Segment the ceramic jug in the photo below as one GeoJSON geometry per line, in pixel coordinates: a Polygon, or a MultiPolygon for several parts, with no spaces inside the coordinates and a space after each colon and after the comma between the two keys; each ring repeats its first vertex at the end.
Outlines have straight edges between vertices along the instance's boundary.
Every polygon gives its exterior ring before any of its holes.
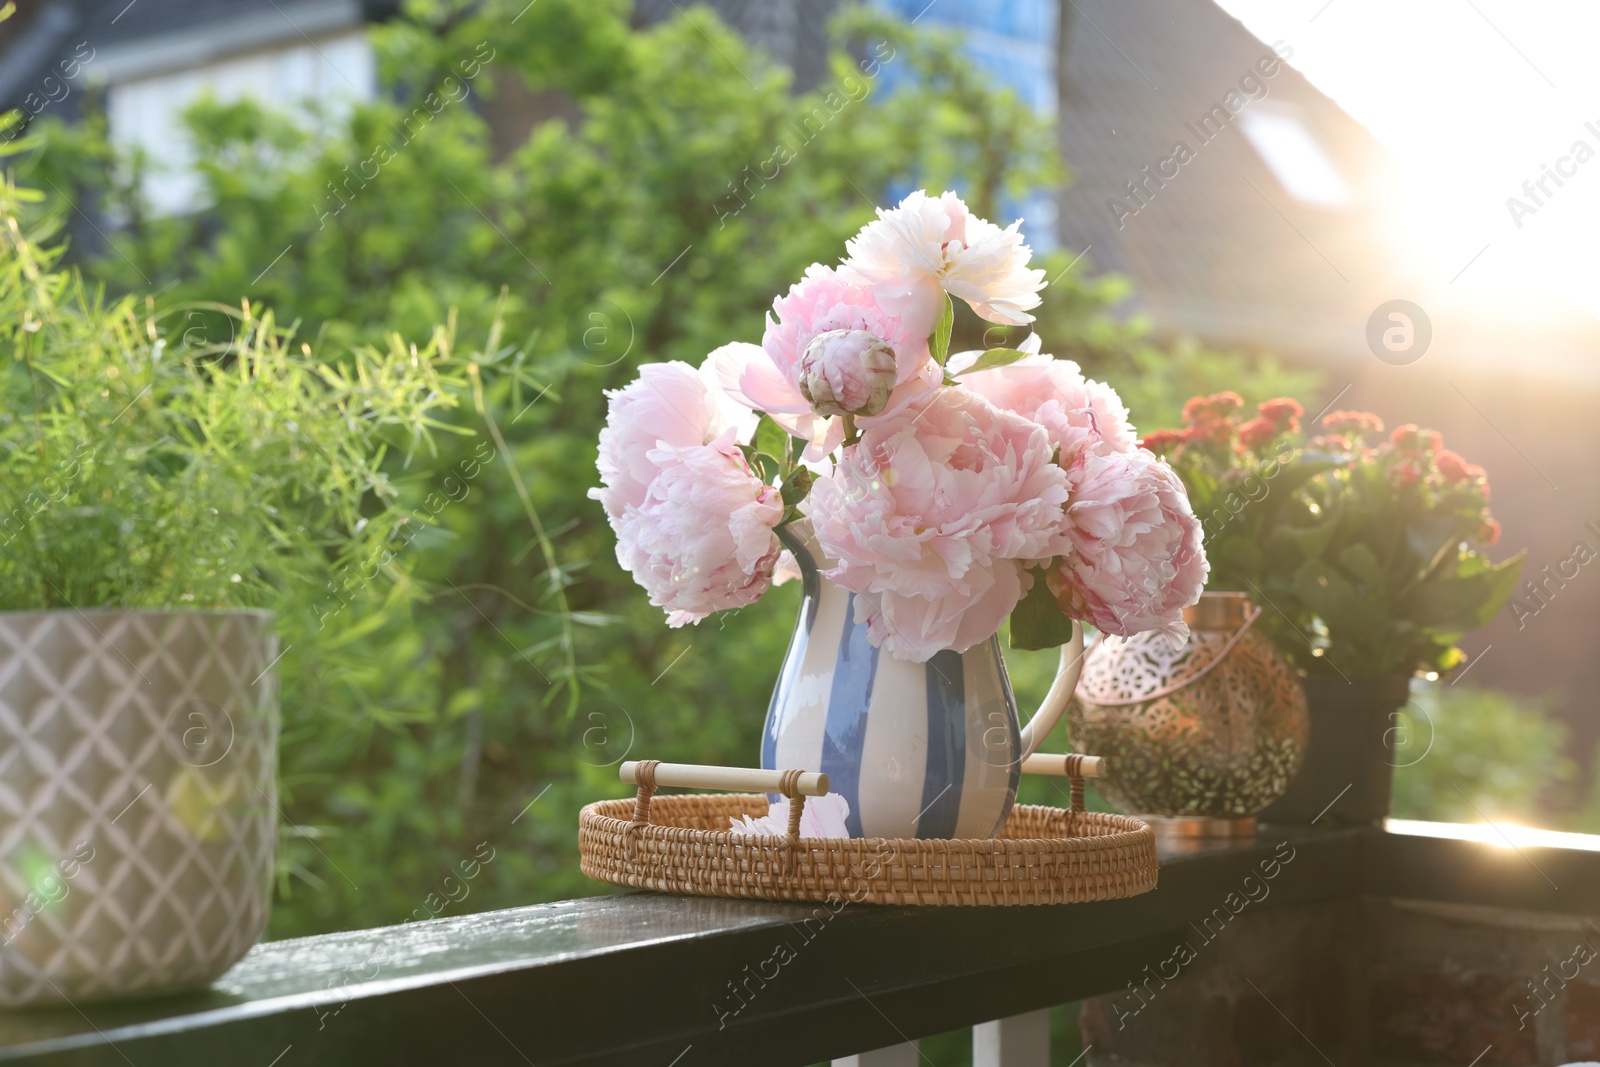
{"type": "Polygon", "coordinates": [[[762,738],[761,766],[771,769],[820,769],[849,804],[847,825],[852,837],[915,838],[988,838],[998,833],[1014,802],[1023,758],[1033,753],[1066,709],[1076,683],[1082,655],[1082,630],[1074,624],[1072,641],[1062,647],[1059,671],[1041,709],[1022,727],[997,635],[962,652],[945,649],[923,663],[900,659],[868,642],[866,622],[856,622],[856,595],[830,581],[820,572],[832,566],[822,555],[807,520],[801,519],[780,531],[780,537],[794,555],[802,574],[803,599],[798,622],[771,700],[762,738]]]}

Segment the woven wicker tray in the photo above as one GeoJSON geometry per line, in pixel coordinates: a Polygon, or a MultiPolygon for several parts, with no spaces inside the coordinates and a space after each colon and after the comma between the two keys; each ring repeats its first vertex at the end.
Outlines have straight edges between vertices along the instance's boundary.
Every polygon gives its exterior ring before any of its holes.
{"type": "Polygon", "coordinates": [[[1017,805],[995,839],[801,839],[797,830],[805,796],[827,793],[827,776],[796,771],[758,771],[638,762],[623,765],[622,779],[638,784],[637,798],[590,803],[580,813],[581,870],[591,878],[622,886],[673,893],[778,900],[921,905],[1006,905],[1071,903],[1129,897],[1156,887],[1157,863],[1153,830],[1132,817],[1081,810],[1083,757],[1044,757],[1072,777],[1073,809],[1017,805]],[[769,789],[792,798],[787,836],[739,836],[726,829],[735,816],[768,814],[765,793],[653,796],[658,785],[769,789]]]}

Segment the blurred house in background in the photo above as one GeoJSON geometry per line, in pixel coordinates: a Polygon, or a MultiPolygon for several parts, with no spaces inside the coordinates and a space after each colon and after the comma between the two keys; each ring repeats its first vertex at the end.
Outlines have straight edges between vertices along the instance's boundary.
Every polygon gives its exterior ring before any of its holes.
{"type": "Polygon", "coordinates": [[[120,149],[141,151],[151,163],[143,188],[153,210],[167,214],[194,209],[199,186],[191,173],[181,117],[187,107],[206,94],[224,102],[250,97],[287,107],[313,129],[322,123],[337,123],[353,102],[371,99],[378,92],[375,57],[364,26],[397,10],[399,0],[97,0],[22,0],[9,41],[0,52],[0,108],[20,107],[30,115],[53,114],[70,119],[81,115],[85,96],[96,94],[105,113],[111,140],[120,149]]]}
{"type": "Polygon", "coordinates": [[[1449,446],[1488,468],[1506,554],[1526,546],[1525,584],[1499,619],[1463,643],[1473,660],[1453,677],[1529,695],[1552,694],[1572,732],[1571,754],[1586,762],[1600,742],[1600,721],[1589,702],[1600,683],[1600,660],[1591,651],[1594,620],[1600,616],[1600,573],[1568,565],[1579,542],[1600,555],[1600,421],[1591,415],[1600,396],[1600,321],[1560,297],[1473,288],[1471,261],[1440,268],[1403,206],[1397,160],[1364,127],[1293,68],[1293,41],[1262,42],[1212,0],[1073,0],[1061,5],[1059,125],[1062,151],[1075,176],[1059,196],[1061,241],[1101,268],[1125,273],[1136,283],[1131,309],[1148,315],[1160,335],[1190,334],[1220,347],[1273,354],[1324,370],[1329,386],[1320,404],[1377,411],[1389,426],[1412,422],[1440,430],[1449,446]],[[1416,303],[1427,315],[1433,337],[1425,352],[1376,354],[1368,333],[1378,307],[1398,298],[1416,303]]]}
{"type": "MultiPolygon", "coordinates": [[[[1574,732],[1572,754],[1585,759],[1600,741],[1600,719],[1589,713],[1588,695],[1600,687],[1600,659],[1587,647],[1600,606],[1600,570],[1560,571],[1580,542],[1600,554],[1600,422],[1589,414],[1600,396],[1600,322],[1564,300],[1474,289],[1472,260],[1440,269],[1401,204],[1396,161],[1365,127],[1293,69],[1293,41],[1262,42],[1211,0],[879,0],[906,19],[965,32],[969,54],[1041,111],[1055,112],[1073,182],[1011,206],[1027,220],[1036,246],[1059,243],[1097,269],[1124,272],[1136,285],[1128,311],[1147,314],[1160,335],[1192,334],[1215,346],[1266,353],[1323,369],[1330,387],[1307,405],[1375,409],[1390,426],[1412,421],[1441,430],[1450,446],[1488,467],[1507,549],[1529,548],[1525,589],[1492,626],[1468,638],[1470,682],[1530,694],[1554,694],[1574,732]],[[1380,356],[1369,338],[1378,308],[1400,298],[1422,307],[1432,336],[1425,352],[1380,356]]],[[[178,124],[182,109],[207,90],[223,100],[251,95],[298,109],[308,123],[337,119],[340,109],[380,91],[365,25],[392,14],[398,3],[351,0],[23,0],[0,40],[0,106],[73,119],[97,93],[114,141],[163,163],[145,189],[158,210],[196,208],[178,124]]],[[[799,88],[826,78],[826,23],[843,0],[716,0],[710,5],[752,43],[793,68],[799,88]]],[[[477,100],[503,156],[539,121],[572,112],[561,96],[507,83],[491,101],[477,100]]],[[[636,25],[673,17],[687,3],[636,0],[636,25]]]]}
{"type": "Polygon", "coordinates": [[[1600,328],[1581,308],[1555,300],[1534,308],[1465,306],[1451,288],[1471,267],[1461,262],[1442,275],[1423,253],[1400,204],[1398,162],[1366,129],[1293,68],[1293,41],[1262,42],[1211,0],[1149,0],[1133,5],[1104,0],[1075,0],[1066,6],[1061,36],[1060,123],[1062,149],[1076,176],[1060,194],[1062,239],[1068,247],[1089,248],[1091,260],[1137,280],[1140,303],[1163,331],[1191,333],[1217,343],[1331,361],[1371,362],[1365,322],[1376,305],[1400,296],[1412,299],[1445,319],[1437,339],[1465,361],[1495,361],[1516,348],[1539,343],[1545,371],[1600,381],[1600,368],[1592,358],[1600,328]],[[1471,330],[1446,333],[1451,322],[1471,322],[1471,330]]]}

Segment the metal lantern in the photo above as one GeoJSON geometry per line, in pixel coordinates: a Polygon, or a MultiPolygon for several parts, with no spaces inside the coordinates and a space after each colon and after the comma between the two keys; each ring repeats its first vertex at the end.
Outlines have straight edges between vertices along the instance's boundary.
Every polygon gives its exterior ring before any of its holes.
{"type": "Polygon", "coordinates": [[[1304,693],[1296,673],[1270,639],[1252,626],[1261,614],[1243,593],[1206,593],[1184,615],[1192,633],[1188,642],[1175,650],[1166,636],[1152,631],[1126,639],[1108,635],[1089,651],[1068,720],[1074,748],[1106,757],[1106,773],[1098,782],[1105,797],[1122,810],[1154,818],[1158,832],[1170,836],[1223,836],[1253,833],[1256,813],[1284,794],[1303,761],[1309,738],[1309,718],[1304,693]]]}

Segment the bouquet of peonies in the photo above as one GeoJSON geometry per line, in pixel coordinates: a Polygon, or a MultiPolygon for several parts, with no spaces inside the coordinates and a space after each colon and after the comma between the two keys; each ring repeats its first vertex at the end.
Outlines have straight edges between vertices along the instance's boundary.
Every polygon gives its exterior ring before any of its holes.
{"type": "Polygon", "coordinates": [[[603,504],[618,538],[617,555],[675,627],[755,601],[781,572],[778,528],[803,517],[810,522],[829,579],[856,593],[856,610],[874,644],[905,660],[924,661],[943,648],[962,651],[991,637],[1013,611],[1012,644],[1041,648],[1067,640],[1073,618],[1118,635],[1159,629],[1180,643],[1188,637],[1180,612],[1198,599],[1208,571],[1199,528],[1180,480],[1166,463],[1143,448],[1115,391],[1082,375],[1076,364],[1041,353],[1037,334],[1016,347],[948,355],[957,296],[988,322],[1023,326],[1045,282],[1015,224],[1003,229],[971,214],[955,193],[934,198],[919,190],[847,241],[848,255],[837,268],[814,264],[772,307],[761,346],[735,342],[712,351],[698,369],[681,362],[645,365],[634,383],[612,393],[597,460],[603,486],[589,494],[603,504]]]}

